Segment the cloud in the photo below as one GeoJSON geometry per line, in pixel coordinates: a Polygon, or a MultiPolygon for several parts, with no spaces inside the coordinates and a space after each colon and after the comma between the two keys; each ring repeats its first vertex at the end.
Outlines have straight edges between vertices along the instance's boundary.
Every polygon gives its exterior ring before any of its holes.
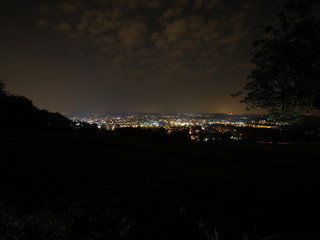
{"type": "Polygon", "coordinates": [[[188,36],[186,36],[188,33],[188,23],[187,19],[176,19],[171,23],[167,25],[163,32],[163,33],[169,44],[173,44],[177,42],[186,37],[188,36]]]}
{"type": "Polygon", "coordinates": [[[41,13],[48,13],[51,9],[51,7],[49,5],[43,4],[38,8],[41,13]]]}
{"type": "Polygon", "coordinates": [[[71,29],[72,28],[71,25],[65,22],[60,22],[56,24],[53,27],[54,30],[62,32],[69,32],[71,29]]]}
{"type": "Polygon", "coordinates": [[[211,9],[212,9],[218,6],[221,2],[221,0],[195,0],[194,6],[194,10],[198,10],[202,8],[211,9]]]}
{"type": "Polygon", "coordinates": [[[173,2],[177,5],[175,6],[180,6],[185,7],[183,6],[189,5],[187,4],[191,1],[185,0],[177,0],[173,2]]]}
{"type": "Polygon", "coordinates": [[[163,21],[165,21],[172,18],[176,18],[181,16],[183,12],[183,8],[170,8],[166,9],[160,19],[163,21]]]}
{"type": "Polygon", "coordinates": [[[239,0],[237,7],[223,10],[222,0],[180,0],[176,1],[144,0],[127,1],[123,0],[112,0],[108,1],[96,0],[85,2],[87,7],[83,8],[84,2],[77,0],[64,0],[54,6],[49,6],[51,13],[56,13],[54,7],[62,13],[59,18],[53,17],[48,20],[38,20],[38,26],[47,27],[51,24],[55,30],[65,33],[68,38],[86,46],[82,45],[81,49],[89,49],[88,54],[96,53],[99,62],[112,72],[127,72],[131,75],[144,74],[154,71],[169,76],[196,75],[209,77],[219,70],[223,64],[223,59],[239,50],[242,42],[248,38],[248,19],[251,13],[238,10],[243,8],[250,9],[250,4],[239,0]]]}
{"type": "Polygon", "coordinates": [[[118,32],[118,37],[120,41],[119,43],[121,47],[127,49],[138,48],[142,46],[145,41],[147,33],[147,27],[143,22],[137,21],[139,22],[132,22],[128,23],[121,28],[118,32]]]}
{"type": "Polygon", "coordinates": [[[65,12],[73,12],[77,10],[77,9],[76,5],[73,4],[69,2],[63,2],[59,4],[58,3],[58,8],[61,10],[65,12]]]}
{"type": "Polygon", "coordinates": [[[50,27],[52,23],[50,20],[44,19],[40,19],[36,20],[36,22],[37,26],[41,27],[46,28],[50,27]]]}

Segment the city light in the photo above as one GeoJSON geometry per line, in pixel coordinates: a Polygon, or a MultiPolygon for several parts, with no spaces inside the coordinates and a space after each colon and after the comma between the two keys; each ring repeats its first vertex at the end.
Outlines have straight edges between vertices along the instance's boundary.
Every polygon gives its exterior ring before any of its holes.
{"type": "Polygon", "coordinates": [[[168,135],[174,135],[179,132],[182,133],[191,140],[196,141],[204,141],[229,140],[241,140],[250,135],[250,134],[244,130],[251,129],[279,129],[276,123],[267,121],[265,115],[259,115],[215,114],[194,114],[190,113],[178,114],[165,114],[161,113],[145,114],[134,113],[128,114],[108,114],[97,113],[84,116],[68,116],[73,120],[77,122],[84,122],[95,125],[102,130],[111,131],[122,128],[132,128],[151,129],[155,131],[160,129],[168,135]]]}

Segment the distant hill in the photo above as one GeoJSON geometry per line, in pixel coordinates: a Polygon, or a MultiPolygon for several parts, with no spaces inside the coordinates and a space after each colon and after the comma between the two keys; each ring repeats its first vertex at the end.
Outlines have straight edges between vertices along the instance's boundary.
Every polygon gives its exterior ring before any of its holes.
{"type": "Polygon", "coordinates": [[[46,110],[41,110],[36,107],[29,99],[23,96],[19,96],[8,93],[5,89],[5,85],[0,81],[0,128],[69,128],[73,128],[74,124],[71,120],[64,116],[59,113],[52,113],[46,110]]]}

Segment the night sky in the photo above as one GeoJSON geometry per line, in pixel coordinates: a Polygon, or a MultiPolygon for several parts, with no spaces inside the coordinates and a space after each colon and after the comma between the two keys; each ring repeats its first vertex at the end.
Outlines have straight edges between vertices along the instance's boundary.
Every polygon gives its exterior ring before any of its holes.
{"type": "Polygon", "coordinates": [[[31,1],[3,0],[0,6],[0,78],[6,85],[7,90],[11,93],[28,97],[40,108],[63,113],[72,112],[190,112],[230,112],[241,113],[246,112],[244,105],[239,103],[239,99],[230,97],[231,93],[241,90],[252,67],[249,62],[252,41],[263,37],[263,30],[260,26],[271,22],[273,18],[282,8],[286,0],[179,0],[175,1],[155,0],[95,0],[89,1],[81,0],[31,1]]]}

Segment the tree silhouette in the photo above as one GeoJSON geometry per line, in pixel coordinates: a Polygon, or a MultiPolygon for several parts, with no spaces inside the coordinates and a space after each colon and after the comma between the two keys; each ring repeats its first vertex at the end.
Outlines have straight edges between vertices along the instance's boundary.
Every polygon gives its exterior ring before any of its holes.
{"type": "Polygon", "coordinates": [[[277,15],[277,23],[273,25],[264,26],[266,37],[262,39],[254,41],[252,45],[254,49],[252,53],[253,57],[251,61],[255,66],[247,78],[249,80],[244,87],[242,91],[231,96],[237,96],[243,93],[247,93],[240,102],[247,104],[247,109],[258,107],[267,109],[270,115],[273,120],[296,121],[300,113],[303,111],[320,108],[320,23],[319,19],[314,12],[314,7],[320,0],[291,0],[286,5],[285,10],[277,15]]]}
{"type": "Polygon", "coordinates": [[[5,90],[5,85],[0,79],[0,97],[3,97],[7,95],[7,92],[5,90]]]}

